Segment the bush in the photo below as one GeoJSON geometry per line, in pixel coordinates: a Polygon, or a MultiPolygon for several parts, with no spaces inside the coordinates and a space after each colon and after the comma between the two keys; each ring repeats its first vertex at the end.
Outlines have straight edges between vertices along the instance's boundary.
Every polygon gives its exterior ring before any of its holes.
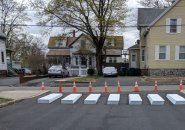
{"type": "Polygon", "coordinates": [[[132,68],[131,68],[128,70],[128,75],[131,76],[140,76],[140,72],[141,74],[140,69],[132,68]]]}
{"type": "Polygon", "coordinates": [[[90,75],[91,76],[95,74],[95,70],[91,68],[87,70],[88,75],[90,75]]]}

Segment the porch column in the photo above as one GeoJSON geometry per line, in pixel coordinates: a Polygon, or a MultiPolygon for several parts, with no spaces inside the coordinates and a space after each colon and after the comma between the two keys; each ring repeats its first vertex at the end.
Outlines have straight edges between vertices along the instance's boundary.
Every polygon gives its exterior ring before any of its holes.
{"type": "Polygon", "coordinates": [[[81,70],[81,59],[79,58],[81,58],[78,54],[78,58],[79,70],[79,76],[81,76],[82,75],[81,70]]]}
{"type": "Polygon", "coordinates": [[[87,64],[87,68],[89,68],[89,63],[90,59],[89,61],[90,56],[85,57],[87,58],[87,62],[86,60],[87,64]]]}

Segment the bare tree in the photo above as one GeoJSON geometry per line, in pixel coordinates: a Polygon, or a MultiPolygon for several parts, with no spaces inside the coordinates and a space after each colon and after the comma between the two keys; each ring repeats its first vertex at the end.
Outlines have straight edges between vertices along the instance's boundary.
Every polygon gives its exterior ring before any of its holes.
{"type": "Polygon", "coordinates": [[[114,30],[118,26],[123,26],[124,24],[124,20],[127,12],[126,3],[127,0],[50,0],[47,4],[45,0],[34,0],[32,3],[35,8],[41,9],[45,10],[41,13],[43,16],[47,16],[47,19],[43,22],[66,27],[71,27],[86,34],[87,35],[91,38],[96,49],[96,59],[98,74],[102,74],[102,69],[103,55],[102,51],[107,34],[114,30]]]}
{"type": "Polygon", "coordinates": [[[42,39],[40,38],[38,38],[28,34],[23,34],[16,39],[15,50],[13,59],[15,59],[19,61],[21,61],[22,65],[26,67],[30,67],[32,70],[36,72],[38,69],[42,68],[42,67],[45,63],[45,56],[46,46],[44,44],[42,39]]]}
{"type": "Polygon", "coordinates": [[[140,0],[139,2],[142,6],[146,7],[155,8],[163,8],[171,6],[171,4],[175,1],[173,0],[140,0]]]}
{"type": "Polygon", "coordinates": [[[26,22],[24,21],[31,20],[28,17],[27,13],[25,11],[27,7],[27,6],[24,5],[23,0],[21,4],[18,3],[13,0],[0,0],[1,16],[1,28],[2,32],[6,34],[7,36],[7,40],[6,44],[7,48],[13,48],[15,39],[18,35],[21,31],[22,33],[22,28],[19,26],[15,26],[18,24],[23,24],[26,22]]]}

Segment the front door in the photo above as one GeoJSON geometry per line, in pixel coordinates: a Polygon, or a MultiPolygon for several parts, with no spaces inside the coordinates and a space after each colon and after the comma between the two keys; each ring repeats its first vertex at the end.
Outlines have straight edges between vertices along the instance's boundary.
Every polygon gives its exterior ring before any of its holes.
{"type": "Polygon", "coordinates": [[[133,68],[137,68],[137,54],[136,53],[132,53],[131,56],[131,66],[129,67],[133,68]]]}

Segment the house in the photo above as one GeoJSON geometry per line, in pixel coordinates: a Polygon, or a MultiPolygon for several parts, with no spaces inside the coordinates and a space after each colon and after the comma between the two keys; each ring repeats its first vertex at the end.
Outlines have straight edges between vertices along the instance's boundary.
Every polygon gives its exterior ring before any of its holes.
{"type": "MultiPolygon", "coordinates": [[[[92,68],[96,69],[96,57],[95,55],[96,51],[90,38],[82,33],[79,37],[75,37],[75,32],[73,32],[73,36],[71,37],[58,36],[54,37],[50,37],[48,44],[49,51],[47,54],[47,56],[49,60],[50,65],[55,64],[61,64],[64,66],[68,67],[71,76],[75,75],[80,76],[87,75],[87,69],[92,68]]],[[[103,53],[105,57],[103,66],[112,66],[114,65],[116,67],[121,66],[122,62],[123,39],[123,37],[121,36],[108,36],[105,42],[105,46],[103,50],[103,53]]]]}
{"type": "Polygon", "coordinates": [[[4,34],[0,31],[0,76],[6,76],[7,74],[7,68],[6,53],[6,47],[5,43],[6,39],[6,35],[4,34]]]}
{"type": "MultiPolygon", "coordinates": [[[[172,5],[171,7],[164,9],[139,8],[138,11],[138,29],[140,33],[140,41],[135,50],[137,49],[138,51],[138,46],[139,44],[139,51],[140,53],[138,54],[134,52],[131,52],[131,60],[133,57],[133,63],[138,55],[139,59],[136,61],[138,62],[136,66],[132,65],[135,67],[139,68],[148,75],[153,76],[164,76],[168,75],[169,76],[173,75],[180,76],[185,76],[185,12],[185,1],[183,0],[176,0],[172,5]],[[137,56],[133,55],[135,53],[137,56]]],[[[132,47],[131,50],[133,50],[132,47]]]]}

